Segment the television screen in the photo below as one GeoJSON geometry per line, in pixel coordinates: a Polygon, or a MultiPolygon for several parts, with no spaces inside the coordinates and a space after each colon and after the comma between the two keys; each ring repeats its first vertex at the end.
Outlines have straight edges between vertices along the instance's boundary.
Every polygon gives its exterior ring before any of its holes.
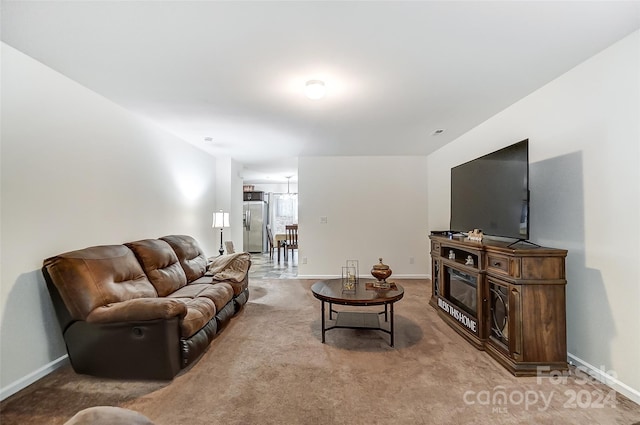
{"type": "Polygon", "coordinates": [[[528,173],[528,139],[457,166],[451,169],[451,208],[450,231],[465,232],[475,229],[481,229],[484,234],[525,240],[529,238],[529,226],[528,222],[529,206],[528,173]]]}

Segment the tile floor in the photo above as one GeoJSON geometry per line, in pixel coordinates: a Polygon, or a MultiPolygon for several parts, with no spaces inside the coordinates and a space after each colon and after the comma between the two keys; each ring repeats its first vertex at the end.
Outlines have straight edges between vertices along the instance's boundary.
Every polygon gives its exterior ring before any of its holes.
{"type": "Polygon", "coordinates": [[[271,260],[268,253],[264,254],[251,254],[251,258],[252,264],[249,270],[249,278],[268,278],[291,279],[297,278],[298,272],[298,252],[294,251],[293,257],[289,251],[288,261],[286,261],[282,257],[279,264],[277,260],[277,256],[276,252],[271,260]]]}

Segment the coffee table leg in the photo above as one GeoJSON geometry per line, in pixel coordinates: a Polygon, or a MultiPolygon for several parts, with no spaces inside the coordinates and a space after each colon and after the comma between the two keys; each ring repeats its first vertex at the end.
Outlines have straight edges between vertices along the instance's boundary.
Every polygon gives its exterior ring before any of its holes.
{"type": "MultiPolygon", "coordinates": [[[[390,318],[390,346],[394,348],[394,305],[395,304],[391,303],[390,318]]],[[[385,311],[386,309],[386,304],[385,306],[385,311]]]]}
{"type": "Polygon", "coordinates": [[[321,319],[322,339],[322,343],[325,343],[325,302],[323,301],[321,301],[321,319]]]}

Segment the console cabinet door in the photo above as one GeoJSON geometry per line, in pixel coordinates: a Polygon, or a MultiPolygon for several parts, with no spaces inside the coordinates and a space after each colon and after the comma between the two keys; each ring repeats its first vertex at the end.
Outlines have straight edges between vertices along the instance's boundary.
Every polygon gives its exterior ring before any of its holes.
{"type": "Polygon", "coordinates": [[[489,276],[487,278],[489,294],[488,299],[488,310],[489,319],[487,322],[488,327],[487,331],[489,343],[491,344],[506,356],[516,360],[522,360],[522,340],[521,317],[522,313],[521,300],[521,294],[518,285],[514,285],[489,276]]]}

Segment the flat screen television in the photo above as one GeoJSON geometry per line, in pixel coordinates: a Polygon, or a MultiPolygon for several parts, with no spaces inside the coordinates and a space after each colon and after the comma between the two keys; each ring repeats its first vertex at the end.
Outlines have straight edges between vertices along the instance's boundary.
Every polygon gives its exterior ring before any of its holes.
{"type": "Polygon", "coordinates": [[[479,228],[484,234],[523,240],[529,239],[529,180],[528,139],[457,166],[451,169],[451,205],[450,230],[454,232],[465,232],[479,228]]]}

